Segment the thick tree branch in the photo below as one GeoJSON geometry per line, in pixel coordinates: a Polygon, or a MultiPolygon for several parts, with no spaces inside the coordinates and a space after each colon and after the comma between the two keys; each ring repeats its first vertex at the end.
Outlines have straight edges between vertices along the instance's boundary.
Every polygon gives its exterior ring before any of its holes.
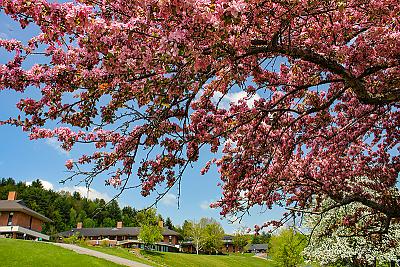
{"type": "Polygon", "coordinates": [[[293,58],[302,60],[313,63],[324,69],[328,70],[334,74],[341,76],[356,95],[361,102],[365,104],[371,104],[375,105],[386,104],[400,101],[400,94],[398,88],[379,94],[374,94],[368,91],[365,85],[363,78],[368,75],[373,73],[382,68],[382,66],[378,66],[374,68],[370,68],[363,73],[360,77],[356,77],[343,66],[332,59],[324,57],[308,48],[287,47],[276,43],[275,38],[273,41],[253,40],[252,43],[253,47],[244,55],[254,55],[264,53],[264,54],[277,53],[293,58]]]}

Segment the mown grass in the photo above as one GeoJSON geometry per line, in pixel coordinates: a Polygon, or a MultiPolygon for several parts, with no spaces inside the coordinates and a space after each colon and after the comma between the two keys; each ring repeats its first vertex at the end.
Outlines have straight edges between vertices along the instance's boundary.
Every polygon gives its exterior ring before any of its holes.
{"type": "Polygon", "coordinates": [[[147,264],[153,266],[158,266],[162,265],[172,267],[205,267],[203,266],[212,267],[265,267],[274,266],[271,262],[263,259],[256,258],[251,254],[212,255],[200,255],[180,253],[146,251],[141,250],[141,254],[147,259],[140,258],[133,253],[128,251],[130,249],[102,247],[87,247],[95,250],[117,256],[147,264]]]}
{"type": "Polygon", "coordinates": [[[158,263],[161,263],[171,267],[178,267],[182,266],[189,267],[198,267],[202,266],[213,267],[265,267],[274,266],[271,262],[264,259],[257,258],[250,254],[241,254],[219,255],[200,255],[180,253],[172,253],[156,252],[142,251],[141,253],[146,257],[158,263]]]}
{"type": "Polygon", "coordinates": [[[5,267],[11,267],[20,266],[33,267],[37,266],[44,267],[48,266],[51,267],[55,266],[72,267],[82,267],[86,266],[101,267],[113,267],[122,266],[105,260],[86,255],[79,254],[69,250],[49,244],[41,242],[30,241],[10,239],[0,238],[0,266],[5,267]]]}
{"type": "Polygon", "coordinates": [[[116,247],[111,247],[93,246],[83,246],[86,248],[94,250],[112,255],[138,262],[146,264],[153,266],[160,266],[156,264],[152,262],[142,258],[140,258],[130,251],[132,249],[127,249],[116,247]]]}

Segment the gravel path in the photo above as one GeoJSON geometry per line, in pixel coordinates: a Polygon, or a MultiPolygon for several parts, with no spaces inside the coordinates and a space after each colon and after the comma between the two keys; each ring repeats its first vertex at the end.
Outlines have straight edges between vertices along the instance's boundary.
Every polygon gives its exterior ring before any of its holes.
{"type": "Polygon", "coordinates": [[[121,265],[133,267],[150,267],[152,266],[148,265],[123,258],[96,251],[78,246],[70,244],[58,243],[51,243],[51,244],[68,249],[80,254],[84,254],[107,260],[121,265]]]}

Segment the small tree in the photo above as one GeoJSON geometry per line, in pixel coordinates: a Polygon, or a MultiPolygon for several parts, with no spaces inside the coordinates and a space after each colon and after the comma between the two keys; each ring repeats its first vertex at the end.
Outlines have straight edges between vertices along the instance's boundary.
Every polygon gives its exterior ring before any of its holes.
{"type": "Polygon", "coordinates": [[[270,254],[273,260],[275,260],[279,266],[288,267],[292,267],[297,266],[304,261],[302,256],[302,252],[306,244],[306,238],[301,234],[297,232],[293,229],[283,229],[279,234],[271,237],[271,243],[270,254]]]}
{"type": "Polygon", "coordinates": [[[142,225],[140,229],[139,235],[138,237],[145,245],[145,249],[150,245],[152,245],[156,243],[157,242],[162,241],[163,237],[161,232],[161,228],[159,226],[155,225],[142,225]]]}
{"type": "Polygon", "coordinates": [[[205,226],[202,239],[201,241],[203,244],[203,249],[209,253],[218,253],[219,249],[222,247],[223,243],[224,231],[221,225],[216,220],[211,218],[209,219],[205,219],[203,218],[205,226]]]}
{"type": "Polygon", "coordinates": [[[250,240],[251,241],[249,236],[246,233],[246,231],[244,227],[238,228],[234,235],[233,239],[233,243],[237,249],[239,249],[240,252],[243,252],[245,247],[249,244],[250,240]]]}
{"type": "Polygon", "coordinates": [[[80,233],[78,232],[77,232],[72,235],[68,237],[63,239],[63,242],[69,244],[83,244],[84,242],[84,236],[80,237],[80,233]]]}
{"type": "Polygon", "coordinates": [[[182,234],[184,240],[187,240],[192,238],[193,224],[193,222],[185,220],[182,226],[181,234],[182,234]]]}
{"type": "Polygon", "coordinates": [[[158,224],[159,218],[157,214],[155,209],[146,209],[148,210],[143,210],[137,213],[136,218],[139,223],[140,227],[140,230],[138,238],[145,244],[145,249],[150,245],[162,240],[163,239],[161,226],[160,228],[158,224]]]}
{"type": "Polygon", "coordinates": [[[222,239],[224,235],[224,231],[222,227],[215,219],[209,218],[201,218],[199,222],[193,221],[185,221],[182,227],[182,231],[186,240],[191,240],[196,250],[196,254],[199,254],[199,251],[203,249],[209,253],[216,252],[221,248],[222,244],[222,239]]]}
{"type": "Polygon", "coordinates": [[[137,221],[140,226],[145,225],[158,225],[159,218],[158,217],[155,209],[147,209],[138,212],[135,217],[137,221]]]}
{"type": "Polygon", "coordinates": [[[203,240],[205,228],[206,225],[203,217],[199,222],[192,222],[192,226],[189,235],[192,240],[196,250],[196,254],[199,254],[199,251],[202,249],[203,245],[203,240]]]}

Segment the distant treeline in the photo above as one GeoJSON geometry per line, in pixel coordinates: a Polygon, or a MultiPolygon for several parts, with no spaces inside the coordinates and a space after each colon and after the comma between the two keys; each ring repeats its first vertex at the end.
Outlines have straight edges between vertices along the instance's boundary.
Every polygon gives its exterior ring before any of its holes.
{"type": "MultiPolygon", "coordinates": [[[[71,193],[64,191],[58,192],[44,189],[40,180],[35,180],[28,186],[23,182],[17,182],[11,178],[2,178],[0,181],[0,199],[7,199],[8,191],[17,191],[17,199],[22,199],[28,207],[37,212],[38,212],[51,219],[54,223],[44,225],[42,232],[46,234],[51,235],[64,231],[69,230],[77,225],[77,222],[82,222],[84,227],[115,227],[118,221],[122,221],[124,226],[136,227],[139,226],[138,210],[129,206],[120,208],[117,201],[113,200],[109,204],[103,199],[99,199],[91,200],[81,196],[78,192],[71,193]]],[[[161,215],[158,215],[160,220],[164,221],[164,226],[174,229],[172,222],[170,218],[164,220],[161,215]]]]}

